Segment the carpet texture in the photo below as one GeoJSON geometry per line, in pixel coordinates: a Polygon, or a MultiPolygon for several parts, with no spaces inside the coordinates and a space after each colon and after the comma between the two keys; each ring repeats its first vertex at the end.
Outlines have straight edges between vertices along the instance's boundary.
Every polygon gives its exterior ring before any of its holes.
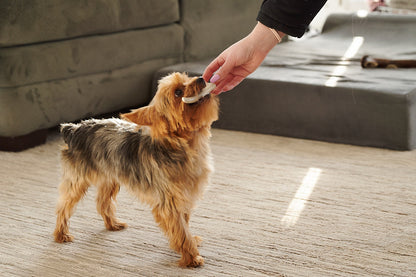
{"type": "Polygon", "coordinates": [[[199,251],[205,259],[205,266],[195,269],[179,269],[176,264],[180,256],[170,250],[166,239],[153,220],[150,208],[138,202],[122,188],[118,198],[118,219],[129,224],[129,228],[119,232],[107,231],[95,208],[95,188],[91,188],[84,200],[80,202],[71,222],[70,230],[75,237],[74,243],[64,244],[54,243],[52,235],[55,222],[54,211],[58,193],[57,188],[60,178],[59,150],[63,140],[55,133],[50,134],[47,144],[19,153],[0,152],[0,276],[416,276],[416,194],[415,183],[416,151],[402,152],[221,130],[213,130],[212,146],[216,169],[212,182],[191,218],[191,231],[205,239],[199,251]]]}

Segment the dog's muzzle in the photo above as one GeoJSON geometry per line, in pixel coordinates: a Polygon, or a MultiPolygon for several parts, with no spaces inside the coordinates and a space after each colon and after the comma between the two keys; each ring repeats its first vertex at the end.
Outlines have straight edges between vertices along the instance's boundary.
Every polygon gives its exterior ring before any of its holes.
{"type": "Polygon", "coordinates": [[[216,85],[213,83],[206,83],[206,86],[201,91],[198,95],[190,97],[182,97],[182,101],[187,104],[192,104],[197,102],[204,97],[210,94],[211,91],[215,89],[216,85]]]}

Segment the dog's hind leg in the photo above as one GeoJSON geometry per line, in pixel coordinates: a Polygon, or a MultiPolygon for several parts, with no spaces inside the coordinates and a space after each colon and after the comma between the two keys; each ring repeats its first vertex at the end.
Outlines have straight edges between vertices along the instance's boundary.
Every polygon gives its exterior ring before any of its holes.
{"type": "Polygon", "coordinates": [[[127,224],[118,221],[115,216],[116,207],[115,203],[116,201],[116,197],[121,187],[115,182],[110,183],[104,183],[98,186],[97,203],[97,210],[101,215],[104,221],[106,228],[111,231],[116,231],[124,229],[127,227],[127,224]]]}
{"type": "Polygon", "coordinates": [[[89,185],[85,180],[72,180],[65,177],[59,187],[60,195],[58,202],[56,211],[57,217],[56,222],[56,226],[54,234],[55,241],[60,243],[73,241],[73,236],[69,232],[68,222],[73,213],[75,206],[78,202],[85,194],[88,189],[89,185]]]}
{"type": "Polygon", "coordinates": [[[199,254],[197,247],[197,240],[191,234],[188,225],[187,220],[189,220],[189,215],[184,215],[187,213],[178,211],[174,203],[170,203],[169,208],[157,206],[158,207],[153,208],[153,214],[156,221],[168,237],[170,242],[170,247],[182,255],[182,256],[178,264],[183,267],[196,267],[204,265],[204,259],[199,254]]]}

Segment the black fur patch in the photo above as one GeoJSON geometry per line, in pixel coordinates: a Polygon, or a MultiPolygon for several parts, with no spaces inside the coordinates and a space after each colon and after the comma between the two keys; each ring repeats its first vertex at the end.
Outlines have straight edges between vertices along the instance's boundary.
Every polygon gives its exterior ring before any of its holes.
{"type": "Polygon", "coordinates": [[[184,146],[180,147],[172,147],[168,140],[152,140],[149,134],[144,134],[140,129],[137,131],[138,126],[132,123],[117,119],[110,119],[96,120],[92,120],[84,121],[79,124],[66,124],[62,125],[61,129],[64,139],[68,146],[68,149],[62,152],[63,158],[69,161],[74,165],[76,164],[81,165],[82,174],[88,173],[89,170],[93,170],[100,174],[111,174],[119,178],[128,179],[130,184],[135,184],[140,185],[142,189],[146,190],[150,187],[161,169],[168,173],[167,178],[172,181],[176,179],[180,173],[178,170],[185,166],[189,160],[184,146]]]}

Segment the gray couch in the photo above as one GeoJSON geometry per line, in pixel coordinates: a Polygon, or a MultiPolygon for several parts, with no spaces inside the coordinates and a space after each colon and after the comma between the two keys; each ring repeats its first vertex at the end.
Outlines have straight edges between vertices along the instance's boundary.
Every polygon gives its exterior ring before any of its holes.
{"type": "Polygon", "coordinates": [[[63,122],[72,121],[146,104],[150,101],[152,78],[155,72],[162,67],[182,62],[195,61],[216,55],[227,46],[248,33],[255,24],[256,15],[261,3],[257,0],[55,0],[44,1],[2,0],[0,7],[0,150],[20,150],[43,142],[47,134],[46,130],[63,122]]]}

